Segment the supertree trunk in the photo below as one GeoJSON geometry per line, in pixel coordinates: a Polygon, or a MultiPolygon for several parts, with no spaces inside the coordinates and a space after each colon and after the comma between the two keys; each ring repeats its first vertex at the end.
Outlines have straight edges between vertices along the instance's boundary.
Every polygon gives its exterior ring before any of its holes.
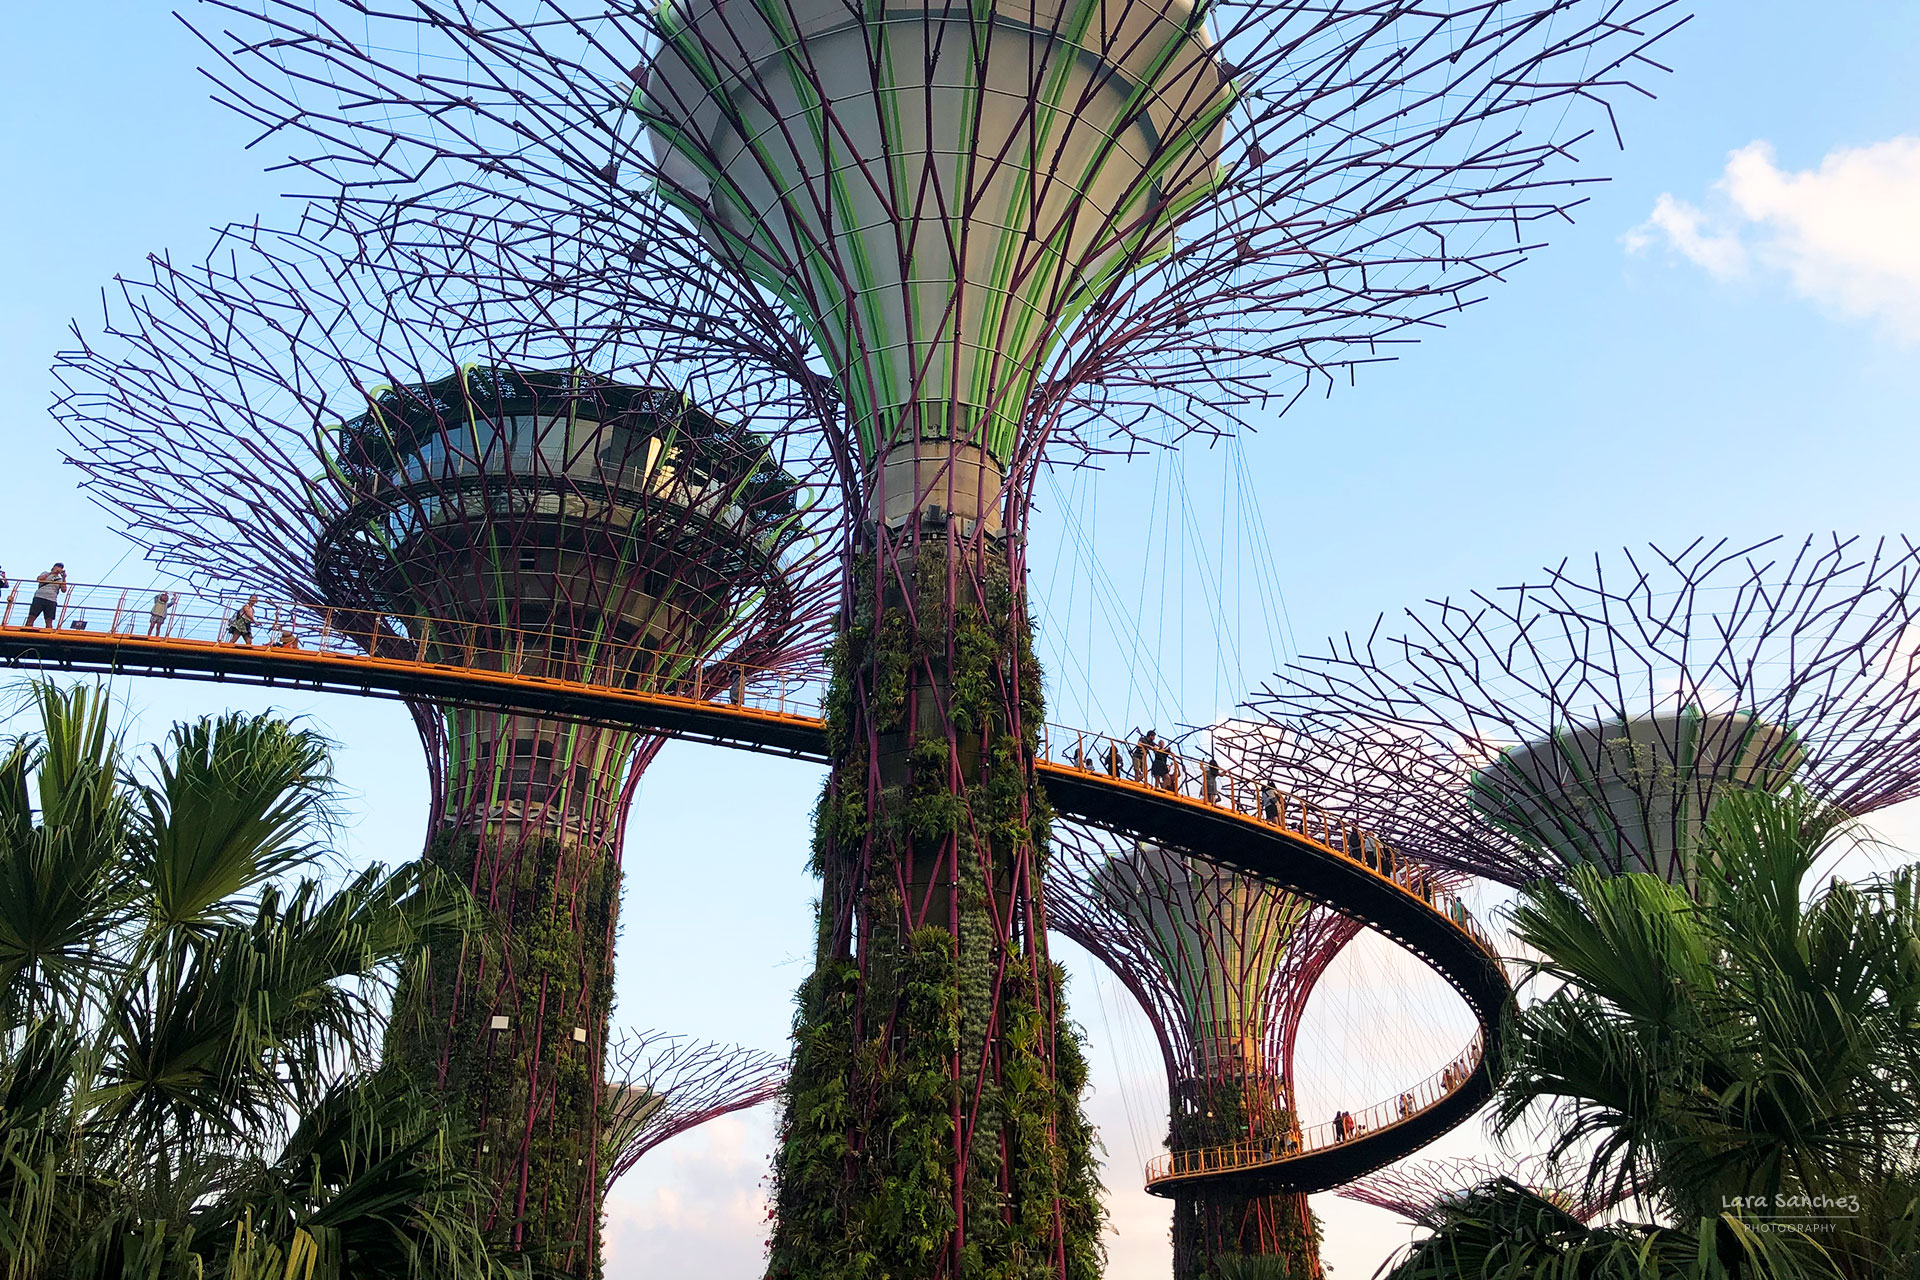
{"type": "MultiPolygon", "coordinates": [[[[1282,1259],[1289,1278],[1319,1277],[1322,1273],[1319,1257],[1320,1234],[1304,1194],[1289,1192],[1258,1194],[1215,1184],[1175,1194],[1172,1231],[1174,1280],[1215,1280],[1222,1259],[1231,1256],[1282,1259]]],[[[1221,1071],[1212,1079],[1190,1080],[1176,1086],[1170,1102],[1169,1150],[1182,1151],[1249,1142],[1280,1146],[1292,1140],[1299,1128],[1285,1084],[1269,1070],[1221,1071]]]]}
{"type": "Polygon", "coordinates": [[[1320,1280],[1324,1273],[1320,1260],[1321,1232],[1304,1192],[1283,1192],[1253,1195],[1221,1188],[1177,1195],[1173,1202],[1173,1275],[1176,1280],[1211,1280],[1219,1275],[1218,1264],[1224,1256],[1279,1258],[1289,1280],[1320,1280]]]}
{"type": "Polygon", "coordinates": [[[422,706],[417,715],[430,758],[437,759],[435,813],[425,858],[472,891],[483,927],[456,950],[437,953],[426,983],[406,1000],[390,1039],[389,1061],[420,1076],[452,1108],[471,1144],[469,1163],[495,1194],[486,1225],[496,1237],[553,1275],[600,1275],[600,1228],[611,1153],[604,1149],[611,1100],[605,1095],[625,811],[638,779],[663,744],[658,738],[567,722],[422,706]]]}
{"type": "MultiPolygon", "coordinates": [[[[1064,824],[1056,836],[1056,867],[1047,885],[1051,926],[1107,966],[1139,1002],[1155,1031],[1167,1071],[1169,1110],[1168,1149],[1177,1153],[1248,1144],[1278,1157],[1298,1142],[1301,1130],[1292,1090],[1294,1047],[1308,999],[1328,967],[1360,929],[1357,922],[1289,892],[1191,861],[1188,856],[1074,824],[1064,824]]],[[[1179,1187],[1175,1192],[1172,1234],[1175,1280],[1214,1280],[1227,1256],[1279,1259],[1294,1277],[1319,1277],[1318,1232],[1303,1196],[1287,1193],[1254,1194],[1217,1185],[1179,1187]]],[[[1214,728],[1213,756],[1235,762],[1244,755],[1239,733],[1214,728]]]]}
{"type": "Polygon", "coordinates": [[[878,527],[872,548],[856,557],[848,625],[835,650],[827,715],[833,766],[816,824],[815,859],[823,884],[817,969],[801,993],[794,1070],[780,1152],[771,1272],[776,1277],[1033,1275],[1088,1278],[1099,1273],[1099,1209],[1091,1130],[1078,1105],[1086,1074],[1081,1049],[1063,1016],[1062,973],[1047,957],[1038,895],[1051,815],[1033,783],[1042,707],[1017,545],[970,520],[915,517],[896,530],[878,527]]]}

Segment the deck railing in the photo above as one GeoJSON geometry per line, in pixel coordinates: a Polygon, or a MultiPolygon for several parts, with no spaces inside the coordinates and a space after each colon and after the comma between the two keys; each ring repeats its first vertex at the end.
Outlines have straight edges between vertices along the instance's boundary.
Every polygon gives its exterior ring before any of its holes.
{"type": "MultiPolygon", "coordinates": [[[[664,650],[580,634],[557,625],[526,627],[294,604],[235,593],[168,592],[164,609],[155,604],[159,590],[74,583],[57,598],[54,628],[181,643],[277,648],[490,672],[738,705],[794,716],[819,718],[824,684],[822,673],[793,666],[775,667],[708,654],[664,650]],[[243,612],[252,598],[251,617],[243,612]]],[[[0,627],[26,626],[35,583],[12,583],[0,612],[0,627]]]]}
{"type": "Polygon", "coordinates": [[[1394,1098],[1373,1105],[1358,1112],[1344,1112],[1329,1121],[1274,1138],[1171,1152],[1150,1160],[1145,1170],[1148,1186],[1165,1181],[1244,1172],[1278,1164],[1361,1139],[1409,1121],[1456,1092],[1479,1068],[1484,1050],[1482,1036],[1478,1033],[1463,1053],[1440,1070],[1394,1098]]]}
{"type": "MultiPolygon", "coordinates": [[[[250,622],[243,613],[249,596],[168,591],[164,610],[155,608],[156,590],[74,583],[56,597],[53,630],[90,632],[167,645],[262,646],[359,660],[512,674],[518,679],[559,681],[739,706],[800,718],[819,718],[825,673],[804,669],[781,670],[704,655],[668,652],[584,639],[556,627],[524,628],[338,610],[254,598],[250,622]]],[[[1042,727],[1041,758],[1054,765],[1240,815],[1312,842],[1424,902],[1495,958],[1499,951],[1446,883],[1381,840],[1303,798],[1157,743],[1050,724],[1042,727]]],[[[1455,1091],[1479,1066],[1483,1045],[1479,1034],[1457,1061],[1392,1100],[1276,1139],[1169,1153],[1148,1164],[1148,1182],[1257,1168],[1345,1142],[1407,1120],[1455,1091]]],[[[0,627],[18,629],[26,625],[34,582],[12,584],[0,612],[0,627]]]]}
{"type": "Polygon", "coordinates": [[[1281,791],[1269,781],[1248,779],[1217,767],[1211,760],[1182,755],[1164,743],[1145,744],[1139,738],[1123,739],[1084,730],[1048,725],[1043,728],[1041,755],[1049,762],[1210,806],[1275,826],[1329,850],[1426,903],[1471,938],[1487,955],[1498,957],[1498,950],[1447,881],[1425,865],[1412,861],[1386,842],[1300,797],[1281,791]]]}
{"type": "MultiPolygon", "coordinates": [[[[558,681],[745,707],[797,718],[820,717],[825,673],[804,667],[773,668],[704,654],[679,653],[581,637],[557,626],[530,628],[317,607],[231,593],[204,594],[169,590],[164,610],[155,608],[156,589],[73,583],[57,597],[53,627],[178,644],[265,646],[380,662],[513,674],[517,679],[558,681]],[[242,613],[251,597],[251,621],[242,613]]],[[[1313,842],[1423,901],[1468,935],[1489,955],[1498,955],[1494,945],[1446,883],[1373,835],[1302,798],[1175,750],[1170,745],[1056,725],[1042,727],[1041,757],[1051,763],[1235,813],[1313,842]]],[[[34,582],[13,583],[0,610],[0,628],[26,624],[34,582]]]]}

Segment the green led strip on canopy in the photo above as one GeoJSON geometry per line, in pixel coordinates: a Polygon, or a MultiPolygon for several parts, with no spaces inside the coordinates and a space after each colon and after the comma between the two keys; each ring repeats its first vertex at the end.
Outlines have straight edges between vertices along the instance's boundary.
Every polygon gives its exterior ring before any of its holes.
{"type": "Polygon", "coordinates": [[[793,307],[834,370],[867,462],[911,439],[949,439],[980,446],[1003,467],[1011,460],[1033,382],[1074,318],[1124,275],[1172,250],[1172,228],[1217,187],[1224,122],[1235,96],[1191,0],[1060,0],[891,7],[875,2],[857,14],[839,0],[669,0],[656,14],[664,45],[633,100],[660,154],[663,193],[700,224],[718,253],[793,307]]]}
{"type": "Polygon", "coordinates": [[[1783,786],[1806,757],[1790,727],[1768,724],[1752,711],[1712,712],[1688,704],[1673,712],[1562,726],[1542,741],[1503,750],[1491,764],[1475,772],[1469,783],[1473,806],[1498,827],[1573,866],[1590,864],[1608,871],[1650,872],[1673,884],[1694,883],[1694,847],[1717,794],[1729,788],[1773,790],[1783,786]]]}
{"type": "MultiPolygon", "coordinates": [[[[1216,867],[1193,864],[1188,858],[1150,845],[1139,845],[1109,860],[1096,879],[1096,891],[1109,908],[1129,920],[1178,994],[1192,1033],[1203,1038],[1225,1036],[1263,1044],[1272,1020],[1271,990],[1274,977],[1286,963],[1291,942],[1311,909],[1311,903],[1295,894],[1216,867]]],[[[1196,1045],[1205,1054],[1210,1046],[1196,1045]]]]}

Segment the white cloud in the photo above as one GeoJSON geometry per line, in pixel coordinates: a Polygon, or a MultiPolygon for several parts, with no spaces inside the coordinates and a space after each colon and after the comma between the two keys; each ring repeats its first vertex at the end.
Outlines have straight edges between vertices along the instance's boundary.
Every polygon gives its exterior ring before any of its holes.
{"type": "Polygon", "coordinates": [[[1662,194],[1658,199],[1648,221],[1628,232],[1626,242],[1631,251],[1644,250],[1662,239],[1685,256],[1722,279],[1744,274],[1748,264],[1746,247],[1737,231],[1709,231],[1709,216],[1698,208],[1669,194],[1662,194]]]}
{"type": "Polygon", "coordinates": [[[1731,153],[1709,210],[1667,194],[1660,195],[1647,221],[1623,237],[1630,252],[1665,244],[1719,278],[1729,279],[1757,271],[1784,277],[1796,292],[1840,314],[1879,322],[1897,341],[1920,342],[1920,137],[1900,137],[1862,147],[1835,149],[1813,169],[1789,172],[1778,167],[1772,145],[1760,140],[1731,153]]]}
{"type": "Polygon", "coordinates": [[[614,1189],[607,1203],[605,1234],[606,1273],[610,1280],[629,1280],[656,1275],[688,1275],[723,1280],[750,1280],[764,1272],[767,1225],[766,1174],[776,1116],[771,1106],[719,1118],[665,1144],[647,1156],[614,1189]]]}

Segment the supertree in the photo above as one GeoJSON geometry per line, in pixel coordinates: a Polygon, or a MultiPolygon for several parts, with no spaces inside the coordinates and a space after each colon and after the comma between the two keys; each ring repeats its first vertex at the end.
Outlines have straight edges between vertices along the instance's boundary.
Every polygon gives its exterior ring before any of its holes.
{"type": "Polygon", "coordinates": [[[1444,1210],[1473,1190],[1489,1183],[1505,1182],[1537,1195],[1579,1222],[1588,1223],[1619,1203],[1625,1197],[1586,1188],[1581,1177],[1564,1174],[1542,1155],[1510,1157],[1464,1157],[1451,1159],[1405,1162],[1375,1172],[1338,1189],[1342,1197],[1394,1212],[1422,1226],[1436,1226],[1444,1210]]]}
{"type": "Polygon", "coordinates": [[[785,1075],[785,1061],[770,1054],[690,1038],[646,1033],[617,1043],[609,1053],[610,1100],[602,1144],[609,1154],[603,1172],[603,1191],[658,1145],[710,1120],[776,1099],[785,1075]]]}
{"type": "MultiPolygon", "coordinates": [[[[1292,1088],[1294,1049],[1306,1001],[1323,972],[1361,927],[1356,921],[1289,892],[1157,847],[1065,823],[1056,825],[1045,899],[1050,925],[1110,969],[1145,1010],[1161,1049],[1168,1080],[1170,1149],[1179,1151],[1241,1143],[1270,1144],[1278,1151],[1298,1142],[1300,1128],[1292,1088]]],[[[1276,1255],[1288,1260],[1290,1274],[1319,1276],[1318,1230],[1302,1192],[1256,1192],[1211,1184],[1175,1190],[1173,1228],[1173,1274],[1181,1280],[1214,1275],[1222,1255],[1276,1255]]]]}
{"type": "MultiPolygon", "coordinates": [[[[1098,1268],[1098,1215],[1075,1039],[1065,1032],[1037,894],[1049,824],[1031,770],[1042,703],[1026,608],[1025,538],[1035,471],[1051,458],[1231,428],[1247,413],[1370,361],[1462,305],[1529,251],[1521,230],[1564,212],[1579,195],[1558,166],[1581,133],[1576,107],[1602,103],[1668,21],[1664,3],[1633,11],[1601,0],[1452,0],[1438,4],[1150,0],[872,10],[799,2],[669,4],[643,12],[594,0],[322,8],[291,1],[236,16],[246,29],[217,43],[228,98],[268,128],[318,142],[291,159],[345,206],[519,221],[556,216],[610,246],[663,202],[700,234],[712,259],[759,291],[749,305],[713,314],[714,341],[835,398],[823,424],[847,501],[851,568],[828,708],[832,771],[817,823],[816,862],[823,879],[818,963],[802,994],[775,1200],[774,1274],[980,1275],[1018,1268],[1082,1277],[1098,1268]]],[[[671,272],[693,242],[632,239],[634,270],[671,272]]]]}
{"type": "Polygon", "coordinates": [[[1550,567],[1536,581],[1409,611],[1400,634],[1374,631],[1303,659],[1252,700],[1267,721],[1269,766],[1339,802],[1361,823],[1461,871],[1516,885],[1578,865],[1650,873],[1690,885],[1699,827],[1724,789],[1800,785],[1854,817],[1920,795],[1920,656],[1912,626],[1920,613],[1920,553],[1910,542],[1833,537],[1740,544],[1700,541],[1673,552],[1655,547],[1550,567]]]}
{"type": "MultiPolygon", "coordinates": [[[[157,560],[221,589],[273,593],[378,655],[671,693],[725,696],[792,665],[817,661],[838,586],[832,511],[802,484],[807,459],[784,460],[753,422],[791,418],[780,388],[717,361],[703,368],[662,360],[656,334],[573,315],[500,285],[493,246],[476,241],[438,261],[439,275],[378,270],[318,238],[253,228],[231,228],[203,261],[182,265],[155,258],[148,279],[120,284],[99,333],[62,357],[60,406],[87,488],[157,560]]],[[[485,923],[476,940],[435,953],[428,979],[398,1002],[387,1057],[437,1083],[472,1139],[471,1160],[496,1189],[489,1228],[553,1274],[595,1273],[602,1187],[621,1155],[607,1140],[606,1056],[623,847],[633,790],[662,740],[630,728],[409,702],[428,756],[432,803],[426,857],[473,890],[485,923]]]]}

